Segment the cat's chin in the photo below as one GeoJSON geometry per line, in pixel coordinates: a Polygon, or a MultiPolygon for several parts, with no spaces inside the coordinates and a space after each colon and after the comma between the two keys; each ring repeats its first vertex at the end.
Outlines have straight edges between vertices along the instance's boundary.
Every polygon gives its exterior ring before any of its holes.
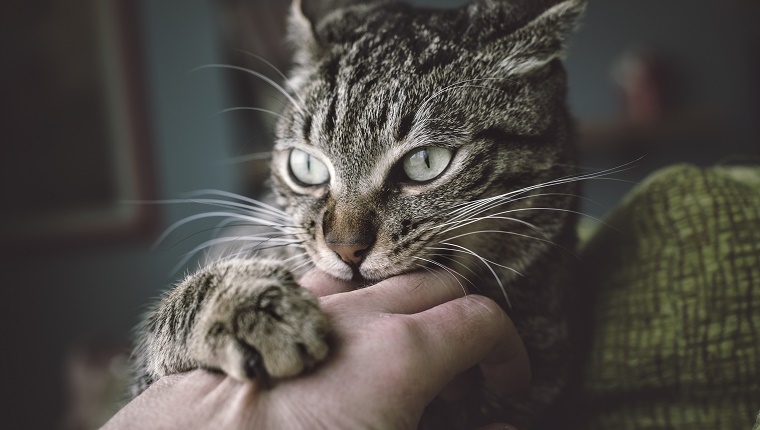
{"type": "Polygon", "coordinates": [[[390,277],[386,272],[379,274],[372,271],[362,270],[362,268],[358,268],[346,265],[344,262],[339,264],[326,264],[328,265],[317,264],[318,268],[328,274],[339,279],[350,282],[356,286],[356,288],[363,288],[372,285],[390,277]]]}
{"type": "Polygon", "coordinates": [[[384,280],[389,278],[413,271],[414,268],[408,268],[404,271],[399,262],[393,263],[385,258],[372,258],[365,261],[358,271],[358,275],[370,285],[384,280]]]}
{"type": "Polygon", "coordinates": [[[331,270],[331,269],[319,267],[324,271],[334,277],[345,281],[349,281],[355,284],[359,285],[363,285],[369,283],[375,283],[380,280],[374,280],[367,277],[354,267],[347,266],[339,269],[341,270],[331,270]]]}

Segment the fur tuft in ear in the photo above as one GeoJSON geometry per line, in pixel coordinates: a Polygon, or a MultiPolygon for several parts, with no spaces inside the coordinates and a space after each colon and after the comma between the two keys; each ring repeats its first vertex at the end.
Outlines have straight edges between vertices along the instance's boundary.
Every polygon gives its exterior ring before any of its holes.
{"type": "Polygon", "coordinates": [[[554,60],[563,56],[565,39],[576,27],[586,7],[586,0],[565,0],[555,5],[550,7],[523,26],[510,33],[499,42],[502,53],[502,59],[498,63],[498,73],[510,75],[524,75],[539,70],[554,60]]]}

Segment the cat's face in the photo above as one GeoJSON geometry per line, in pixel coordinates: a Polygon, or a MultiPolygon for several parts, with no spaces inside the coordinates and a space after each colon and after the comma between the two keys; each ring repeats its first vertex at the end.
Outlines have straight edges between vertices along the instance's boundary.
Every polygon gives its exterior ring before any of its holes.
{"type": "MultiPolygon", "coordinates": [[[[564,34],[583,6],[572,0],[543,12],[498,2],[480,1],[458,10],[420,11],[402,5],[360,6],[337,11],[314,25],[296,10],[291,20],[299,50],[291,81],[295,103],[287,108],[278,129],[271,171],[279,202],[292,216],[299,236],[316,266],[344,280],[357,277],[374,281],[425,266],[478,266],[478,259],[463,248],[491,260],[496,251],[520,267],[538,247],[531,241],[520,240],[536,224],[547,237],[561,228],[564,216],[523,210],[480,220],[484,215],[536,205],[535,190],[492,201],[483,200],[568,175],[572,156],[569,119],[564,106],[565,78],[557,58],[564,34]],[[494,229],[516,233],[510,237],[471,232],[494,229]],[[480,200],[480,206],[462,206],[480,200]]],[[[572,200],[558,197],[552,205],[567,208],[572,200]]]]}

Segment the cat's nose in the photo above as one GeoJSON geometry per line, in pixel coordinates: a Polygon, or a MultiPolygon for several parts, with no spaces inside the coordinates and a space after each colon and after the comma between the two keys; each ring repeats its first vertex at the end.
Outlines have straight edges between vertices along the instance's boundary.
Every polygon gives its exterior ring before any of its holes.
{"type": "Polygon", "coordinates": [[[362,261],[367,253],[367,251],[371,244],[362,242],[352,243],[331,243],[328,239],[327,244],[328,248],[338,254],[343,261],[349,264],[359,265],[362,261]]]}

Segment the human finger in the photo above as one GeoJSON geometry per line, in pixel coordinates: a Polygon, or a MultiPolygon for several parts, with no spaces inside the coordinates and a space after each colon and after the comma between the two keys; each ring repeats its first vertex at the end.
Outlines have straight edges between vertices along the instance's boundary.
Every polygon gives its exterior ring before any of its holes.
{"type": "Polygon", "coordinates": [[[108,430],[145,429],[203,427],[202,423],[206,421],[220,409],[216,406],[226,404],[229,400],[223,397],[227,391],[223,387],[227,378],[222,375],[215,374],[201,370],[195,370],[187,373],[170,375],[161,378],[154,383],[113,416],[101,429],[108,430]],[[157,414],[156,411],[180,411],[176,414],[157,414]],[[204,407],[187,408],[186,405],[203,404],[204,407]]]}
{"type": "Polygon", "coordinates": [[[420,364],[426,366],[431,373],[429,394],[433,396],[441,390],[445,384],[459,374],[481,362],[487,387],[499,393],[507,394],[517,392],[525,388],[530,380],[530,366],[525,348],[510,319],[494,301],[480,295],[470,295],[446,302],[423,312],[410,316],[415,323],[426,362],[420,364]]]}
{"type": "Polygon", "coordinates": [[[430,272],[414,272],[389,278],[369,287],[354,291],[344,295],[345,299],[354,301],[368,311],[376,311],[399,314],[411,314],[418,313],[454,299],[464,296],[466,292],[461,282],[452,275],[445,272],[432,271],[430,272]]]}
{"type": "Polygon", "coordinates": [[[532,376],[530,362],[523,342],[512,325],[510,333],[506,339],[498,344],[480,363],[479,367],[486,387],[492,392],[499,394],[512,394],[522,391],[528,387],[532,376]]]}
{"type": "Polygon", "coordinates": [[[458,374],[455,378],[446,385],[438,395],[444,402],[460,402],[471,396],[477,390],[478,382],[480,379],[480,370],[477,366],[469,369],[463,373],[458,374]]]}
{"type": "Polygon", "coordinates": [[[335,278],[322,271],[317,269],[313,269],[305,274],[299,281],[299,284],[303,287],[308,289],[318,297],[322,297],[335,294],[351,291],[357,288],[355,284],[351,282],[335,278]]]}

